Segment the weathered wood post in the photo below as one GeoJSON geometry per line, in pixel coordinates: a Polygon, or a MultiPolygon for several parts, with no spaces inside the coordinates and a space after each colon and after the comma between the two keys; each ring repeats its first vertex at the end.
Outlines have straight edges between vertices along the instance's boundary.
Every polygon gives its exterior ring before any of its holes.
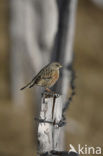
{"type": "Polygon", "coordinates": [[[42,154],[49,151],[56,150],[61,150],[60,144],[60,137],[61,129],[60,124],[62,120],[62,97],[61,95],[53,94],[51,95],[44,92],[42,98],[40,114],[39,120],[38,131],[38,135],[39,147],[38,152],[42,154]]]}
{"type": "Polygon", "coordinates": [[[75,150],[73,146],[70,143],[70,147],[69,151],[65,151],[63,148],[62,144],[61,144],[63,137],[61,137],[63,132],[61,131],[64,131],[62,127],[65,125],[65,121],[63,121],[63,116],[62,118],[63,112],[63,96],[58,94],[44,92],[42,95],[41,107],[40,112],[39,118],[36,118],[36,121],[37,119],[39,123],[38,126],[38,154],[41,156],[50,156],[54,155],[69,156],[78,156],[78,154],[75,150]]]}

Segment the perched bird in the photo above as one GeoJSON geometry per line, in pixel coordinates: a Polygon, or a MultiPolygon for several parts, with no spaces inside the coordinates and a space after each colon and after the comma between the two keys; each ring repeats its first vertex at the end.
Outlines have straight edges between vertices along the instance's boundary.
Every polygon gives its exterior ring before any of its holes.
{"type": "Polygon", "coordinates": [[[43,87],[48,91],[50,91],[49,87],[50,89],[56,82],[59,78],[59,70],[62,66],[61,64],[57,62],[53,62],[53,63],[47,65],[43,68],[41,70],[32,80],[31,82],[30,82],[19,90],[22,90],[26,88],[30,88],[34,86],[35,85],[43,87]]]}

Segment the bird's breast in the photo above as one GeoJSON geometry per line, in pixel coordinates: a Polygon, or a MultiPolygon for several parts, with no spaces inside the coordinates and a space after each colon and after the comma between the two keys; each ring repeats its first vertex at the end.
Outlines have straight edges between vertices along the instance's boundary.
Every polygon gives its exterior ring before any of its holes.
{"type": "Polygon", "coordinates": [[[50,81],[49,82],[49,87],[51,87],[55,84],[59,77],[59,70],[54,71],[52,73],[52,77],[50,81]]]}
{"type": "Polygon", "coordinates": [[[53,73],[53,78],[57,80],[58,80],[59,76],[59,70],[55,71],[53,73]]]}

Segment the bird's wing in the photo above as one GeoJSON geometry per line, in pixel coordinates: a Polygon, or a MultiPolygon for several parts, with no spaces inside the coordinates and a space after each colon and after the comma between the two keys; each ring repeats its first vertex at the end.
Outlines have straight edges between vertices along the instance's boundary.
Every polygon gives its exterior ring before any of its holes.
{"type": "Polygon", "coordinates": [[[46,68],[42,70],[41,70],[35,78],[35,84],[39,84],[43,82],[42,81],[48,80],[51,79],[51,75],[47,69],[46,68]]]}

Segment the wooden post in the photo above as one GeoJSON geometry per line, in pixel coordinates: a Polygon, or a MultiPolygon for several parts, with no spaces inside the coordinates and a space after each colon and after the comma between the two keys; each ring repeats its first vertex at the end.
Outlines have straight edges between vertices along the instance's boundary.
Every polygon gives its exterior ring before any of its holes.
{"type": "Polygon", "coordinates": [[[65,123],[62,118],[63,102],[63,97],[60,95],[56,94],[52,94],[45,92],[44,92],[42,96],[41,107],[39,118],[40,119],[35,119],[39,121],[38,128],[38,154],[41,156],[50,156],[54,155],[69,156],[79,156],[77,152],[73,146],[73,145],[70,144],[70,149],[69,151],[65,151],[61,143],[63,140],[62,134],[64,129],[63,128],[63,127],[65,123]]]}
{"type": "Polygon", "coordinates": [[[60,95],[54,94],[50,95],[46,93],[44,93],[42,97],[41,107],[39,120],[38,131],[38,137],[39,147],[38,151],[41,155],[42,154],[46,152],[54,150],[58,150],[58,151],[62,150],[60,146],[60,134],[62,129],[59,126],[60,121],[62,121],[62,96],[60,95]]]}

